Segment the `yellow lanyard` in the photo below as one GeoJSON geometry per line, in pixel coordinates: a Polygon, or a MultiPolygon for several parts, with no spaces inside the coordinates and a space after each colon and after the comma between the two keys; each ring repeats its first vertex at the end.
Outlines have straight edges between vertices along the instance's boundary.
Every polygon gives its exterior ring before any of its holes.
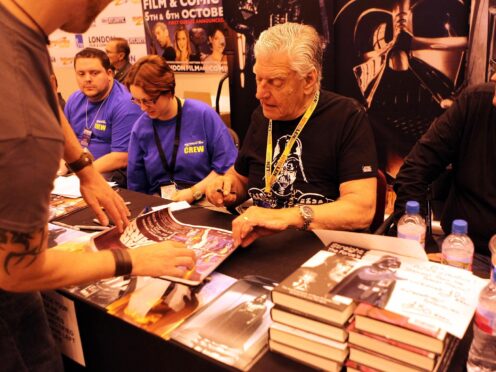
{"type": "Polygon", "coordinates": [[[316,107],[319,99],[320,92],[318,90],[314,96],[312,103],[307,109],[291,136],[273,171],[271,170],[273,152],[272,147],[272,120],[269,120],[267,139],[266,157],[265,166],[265,193],[271,195],[271,188],[282,169],[293,146],[316,107]]]}

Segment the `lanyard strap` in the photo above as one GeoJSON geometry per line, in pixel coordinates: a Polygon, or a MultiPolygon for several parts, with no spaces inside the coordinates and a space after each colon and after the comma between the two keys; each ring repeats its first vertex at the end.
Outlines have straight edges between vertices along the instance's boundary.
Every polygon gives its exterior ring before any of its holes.
{"type": "Polygon", "coordinates": [[[178,107],[176,119],[175,134],[174,144],[170,166],[167,161],[156,127],[158,121],[154,119],[152,126],[153,127],[155,143],[160,156],[161,161],[166,174],[169,174],[170,181],[175,184],[174,176],[177,154],[179,146],[181,125],[182,111],[182,104],[179,98],[175,97],[177,101],[178,107]]]}
{"type": "Polygon", "coordinates": [[[93,122],[88,127],[88,108],[89,100],[87,97],[86,108],[85,113],[86,111],[85,129],[92,130],[97,120],[99,112],[105,103],[109,95],[107,95],[98,108],[96,114],[95,114],[93,122]]]}
{"type": "Polygon", "coordinates": [[[273,149],[272,148],[272,120],[269,120],[267,139],[266,157],[265,166],[265,193],[271,195],[271,188],[277,177],[281,171],[293,146],[315,109],[319,99],[320,93],[318,90],[315,94],[311,104],[307,109],[294,130],[288,142],[273,171],[271,169],[273,149]]]}

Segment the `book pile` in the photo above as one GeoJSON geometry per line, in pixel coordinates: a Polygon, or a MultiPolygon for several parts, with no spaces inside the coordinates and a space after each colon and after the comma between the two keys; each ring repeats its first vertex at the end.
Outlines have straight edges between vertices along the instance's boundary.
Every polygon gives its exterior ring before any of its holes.
{"type": "Polygon", "coordinates": [[[356,305],[351,299],[329,293],[353,267],[349,257],[343,256],[327,251],[319,251],[282,282],[271,292],[272,300],[275,306],[271,310],[271,317],[273,322],[269,330],[269,346],[270,350],[316,368],[331,371],[340,371],[348,355],[348,334],[347,327],[356,305]]]}
{"type": "Polygon", "coordinates": [[[363,303],[356,307],[354,321],[348,326],[350,355],[349,359],[346,363],[348,371],[361,371],[368,370],[417,372],[420,371],[447,371],[451,358],[458,344],[459,340],[440,328],[430,326],[395,313],[363,303]]]}
{"type": "Polygon", "coordinates": [[[375,240],[371,236],[366,248],[335,242],[328,245],[327,250],[318,252],[275,288],[272,292],[272,299],[275,306],[272,310],[273,323],[269,333],[269,345],[272,350],[317,368],[328,370],[339,370],[345,364],[350,370],[369,371],[442,371],[447,369],[459,339],[463,338],[475,310],[478,294],[485,282],[468,271],[427,261],[426,257],[399,248],[395,238],[384,246],[371,248],[375,240]]]}

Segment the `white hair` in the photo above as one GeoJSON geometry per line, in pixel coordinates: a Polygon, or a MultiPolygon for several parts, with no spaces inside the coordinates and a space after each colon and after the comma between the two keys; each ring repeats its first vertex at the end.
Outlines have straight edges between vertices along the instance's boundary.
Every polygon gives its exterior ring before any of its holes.
{"type": "Polygon", "coordinates": [[[318,79],[318,85],[319,89],[322,76],[323,45],[320,36],[312,26],[289,22],[276,25],[262,32],[254,47],[255,59],[263,55],[268,56],[277,51],[277,53],[285,53],[289,56],[290,64],[290,68],[296,72],[300,77],[304,78],[314,69],[316,70],[318,79]]]}

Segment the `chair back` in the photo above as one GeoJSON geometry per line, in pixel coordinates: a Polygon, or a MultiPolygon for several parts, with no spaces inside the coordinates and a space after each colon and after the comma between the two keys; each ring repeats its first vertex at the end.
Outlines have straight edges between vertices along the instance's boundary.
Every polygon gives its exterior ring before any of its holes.
{"type": "Polygon", "coordinates": [[[183,96],[185,98],[195,99],[199,101],[201,101],[212,107],[212,98],[209,92],[195,91],[184,91],[183,96]]]}

